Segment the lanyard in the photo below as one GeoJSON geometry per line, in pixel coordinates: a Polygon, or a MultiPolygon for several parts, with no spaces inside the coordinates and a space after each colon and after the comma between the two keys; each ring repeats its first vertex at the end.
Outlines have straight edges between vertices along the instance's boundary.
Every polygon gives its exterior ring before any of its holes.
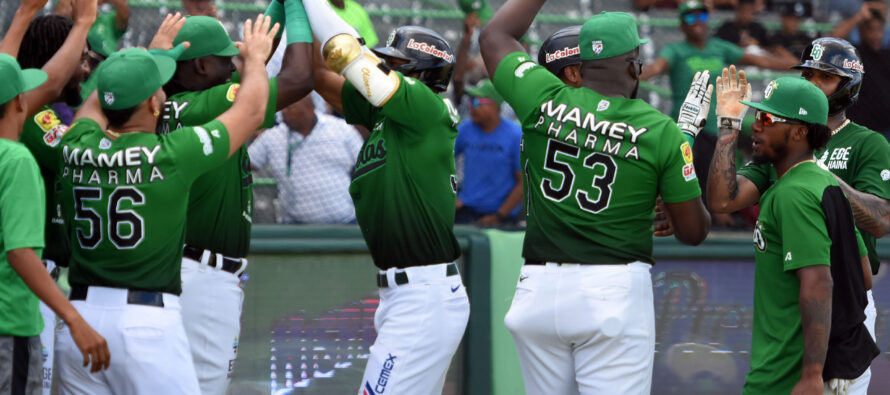
{"type": "Polygon", "coordinates": [[[291,174],[291,168],[292,156],[294,151],[301,143],[300,139],[292,143],[291,140],[292,134],[297,132],[288,131],[287,140],[287,166],[286,173],[289,178],[291,174]]]}

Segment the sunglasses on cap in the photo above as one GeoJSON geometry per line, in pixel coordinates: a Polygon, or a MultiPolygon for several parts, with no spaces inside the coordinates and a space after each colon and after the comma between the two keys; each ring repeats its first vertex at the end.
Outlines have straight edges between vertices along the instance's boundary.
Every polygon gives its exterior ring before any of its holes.
{"type": "Polygon", "coordinates": [[[771,126],[777,123],[800,124],[802,123],[799,120],[783,118],[770,113],[758,110],[755,113],[755,119],[761,122],[765,126],[771,126]]]}
{"type": "Polygon", "coordinates": [[[477,97],[471,97],[469,103],[471,107],[475,108],[481,106],[479,105],[488,104],[492,104],[496,102],[492,99],[491,98],[477,97]]]}
{"type": "Polygon", "coordinates": [[[696,23],[696,22],[707,23],[709,19],[709,14],[706,12],[691,12],[683,15],[683,20],[684,24],[688,25],[692,25],[696,23]]]}

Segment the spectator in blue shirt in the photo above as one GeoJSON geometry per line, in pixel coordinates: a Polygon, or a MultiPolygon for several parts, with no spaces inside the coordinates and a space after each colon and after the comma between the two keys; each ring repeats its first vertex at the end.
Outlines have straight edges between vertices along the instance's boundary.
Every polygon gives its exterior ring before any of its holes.
{"type": "Polygon", "coordinates": [[[500,117],[500,106],[503,101],[488,78],[484,79],[474,87],[466,89],[470,108],[470,119],[461,123],[458,127],[459,132],[455,146],[455,156],[464,156],[464,165],[462,186],[458,194],[455,223],[473,223],[483,226],[511,225],[516,223],[522,197],[521,169],[519,163],[520,144],[522,133],[519,125],[500,117]]]}

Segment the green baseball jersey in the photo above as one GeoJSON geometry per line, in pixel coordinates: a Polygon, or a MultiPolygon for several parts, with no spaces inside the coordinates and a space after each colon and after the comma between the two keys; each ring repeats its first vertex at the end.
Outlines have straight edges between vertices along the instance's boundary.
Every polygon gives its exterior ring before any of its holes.
{"type": "Polygon", "coordinates": [[[88,33],[88,42],[92,50],[106,57],[117,51],[119,42],[126,30],[119,27],[116,21],[116,10],[98,15],[95,22],[88,33]]]}
{"type": "Polygon", "coordinates": [[[61,176],[63,210],[71,225],[70,237],[72,249],[69,277],[70,284],[104,286],[159,291],[177,294],[181,292],[180,268],[185,232],[188,189],[197,177],[223,163],[229,154],[229,134],[222,123],[214,121],[195,127],[187,127],[166,135],[136,132],[124,134],[114,140],[108,139],[98,124],[90,119],[82,118],[75,121],[55,149],[38,151],[44,158],[42,162],[53,164],[61,176]]]}
{"type": "MultiPolygon", "coordinates": [[[[40,168],[46,196],[45,248],[43,258],[52,260],[58,265],[67,266],[70,255],[70,249],[65,219],[62,213],[60,196],[61,190],[61,180],[56,173],[56,169],[41,163],[40,168]]],[[[68,125],[63,124],[54,110],[46,105],[42,110],[26,120],[19,140],[33,152],[43,150],[52,149],[58,145],[62,137],[68,129],[68,125]]]]}
{"type": "MultiPolygon", "coordinates": [[[[186,243],[192,246],[207,249],[232,257],[246,257],[249,249],[252,214],[252,176],[247,148],[243,146],[224,163],[199,177],[191,186],[186,231],[186,243]]],[[[229,109],[234,102],[240,83],[230,82],[201,91],[181,93],[171,96],[164,106],[160,133],[164,134],[184,127],[200,125],[211,121],[229,109]]],[[[276,110],[277,84],[274,78],[270,80],[269,96],[263,128],[272,127],[276,110]]]]}
{"type": "MultiPolygon", "coordinates": [[[[830,265],[832,243],[827,224],[828,219],[824,207],[829,206],[827,188],[839,186],[833,176],[812,161],[799,163],[766,190],[761,199],[761,209],[754,232],[755,262],[754,306],[750,368],[744,388],[745,394],[788,393],[800,379],[804,346],[803,332],[799,305],[800,282],[794,270],[813,265],[830,265]]],[[[856,231],[859,256],[865,254],[865,247],[856,231]]],[[[852,227],[852,219],[848,226],[852,227]]]]}
{"type": "Polygon", "coordinates": [[[0,321],[0,336],[35,336],[40,334],[43,329],[43,319],[39,309],[39,300],[9,263],[7,259],[7,253],[12,250],[31,247],[40,256],[44,241],[44,192],[39,169],[33,157],[22,144],[0,137],[0,310],[2,314],[0,321]]]}
{"type": "MultiPolygon", "coordinates": [[[[721,75],[722,68],[732,64],[737,64],[744,54],[743,49],[727,41],[717,38],[709,38],[704,48],[697,48],[684,41],[667,44],[660,51],[658,57],[666,59],[669,65],[668,70],[672,95],[672,116],[675,120],[679,114],[680,108],[689,90],[691,81],[697,71],[709,70],[711,78],[710,83],[715,83],[716,76],[721,75]]],[[[709,112],[707,123],[703,129],[706,133],[716,134],[718,129],[715,111],[715,106],[711,106],[709,112]]]]}
{"type": "Polygon", "coordinates": [[[417,266],[455,261],[461,253],[453,231],[456,195],[456,174],[453,154],[459,119],[456,109],[449,99],[441,97],[420,81],[399,74],[400,86],[384,106],[377,108],[368,103],[348,81],[342,87],[342,104],[347,123],[364,125],[371,133],[358,155],[350,190],[355,205],[357,221],[371,253],[375,265],[381,268],[417,266]]]}
{"type": "MultiPolygon", "coordinates": [[[[833,173],[856,190],[872,194],[885,199],[890,199],[890,144],[882,135],[855,123],[851,122],[831,137],[824,150],[816,153],[816,159],[833,173]]],[[[738,170],[738,174],[743,175],[754,183],[762,194],[776,178],[774,169],[769,165],[749,164],[738,170]]],[[[868,254],[873,273],[876,275],[880,262],[876,249],[876,240],[874,236],[860,229],[862,237],[868,250],[868,254]]]]}
{"type": "Polygon", "coordinates": [[[666,203],[676,203],[698,198],[701,193],[693,166],[692,149],[674,121],[639,99],[607,97],[586,88],[571,88],[520,51],[505,57],[498,66],[494,80],[495,87],[514,109],[523,127],[520,158],[525,180],[524,184],[528,219],[523,254],[527,260],[569,262],[592,264],[614,264],[641,261],[652,263],[652,225],[656,196],[660,194],[666,203]]]}

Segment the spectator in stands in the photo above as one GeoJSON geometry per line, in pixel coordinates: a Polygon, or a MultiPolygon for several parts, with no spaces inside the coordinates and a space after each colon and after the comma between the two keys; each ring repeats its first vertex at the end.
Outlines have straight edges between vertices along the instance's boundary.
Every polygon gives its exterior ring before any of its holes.
{"type": "Polygon", "coordinates": [[[887,12],[886,5],[873,2],[866,2],[859,13],[836,28],[834,34],[843,34],[849,32],[850,21],[855,21],[861,37],[860,42],[853,42],[860,55],[865,70],[862,87],[858,101],[847,112],[849,118],[855,122],[880,133],[890,139],[890,110],[890,102],[887,98],[886,92],[890,91],[890,74],[886,71],[890,70],[890,47],[883,45],[887,37],[885,26],[887,12]]]}
{"type": "MultiPolygon", "coordinates": [[[[739,47],[719,38],[709,37],[708,30],[709,10],[701,1],[690,0],[682,3],[678,10],[682,31],[685,37],[685,41],[666,44],[652,64],[644,67],[641,80],[647,79],[665,72],[669,73],[673,104],[671,116],[676,119],[689,88],[689,83],[697,71],[709,70],[713,82],[716,76],[721,74],[723,67],[730,64],[752,65],[775,70],[787,70],[798,62],[793,60],[770,56],[764,56],[747,53],[739,47]]],[[[701,133],[697,136],[693,147],[696,172],[704,192],[707,181],[708,171],[716,142],[718,127],[713,105],[711,107],[707,122],[701,133]]],[[[713,217],[720,226],[734,223],[729,218],[718,215],[713,217]]]]}
{"type": "Polygon", "coordinates": [[[750,46],[763,46],[767,41],[767,33],[765,28],[759,23],[754,20],[755,14],[755,0],[738,0],[734,8],[735,14],[735,19],[724,22],[718,29],[715,36],[744,48],[750,46]]]}
{"type": "Polygon", "coordinates": [[[315,110],[311,96],[306,97],[282,110],[277,124],[261,134],[248,148],[252,168],[267,169],[276,180],[280,210],[279,218],[281,223],[355,223],[354,205],[348,191],[352,176],[352,171],[364,140],[356,129],[348,125],[341,119],[315,110]]]}
{"type": "Polygon", "coordinates": [[[787,57],[797,59],[812,40],[817,39],[817,34],[813,32],[805,32],[800,30],[800,23],[802,18],[810,15],[812,7],[812,3],[799,1],[780,3],[776,9],[780,15],[781,29],[773,33],[768,39],[768,46],[771,52],[777,53],[787,57]]]}
{"type": "Polygon", "coordinates": [[[185,15],[192,16],[209,16],[217,19],[217,8],[213,0],[182,0],[182,6],[185,15]]]}
{"type": "Polygon", "coordinates": [[[520,126],[500,116],[500,106],[503,100],[489,80],[485,79],[474,87],[467,88],[466,92],[469,97],[471,119],[465,121],[458,126],[459,133],[455,145],[455,156],[465,155],[462,185],[456,203],[456,223],[475,223],[482,226],[510,225],[516,223],[522,197],[522,179],[519,161],[520,142],[522,134],[520,126]]]}
{"type": "Polygon", "coordinates": [[[372,48],[376,46],[379,40],[372,23],[367,13],[361,5],[353,0],[328,0],[336,14],[348,24],[357,30],[368,48],[372,48]]]}
{"type": "Polygon", "coordinates": [[[842,22],[831,32],[831,36],[845,39],[854,45],[860,45],[864,39],[860,25],[866,22],[870,19],[879,19],[882,21],[881,26],[883,33],[880,40],[880,47],[885,48],[890,47],[890,27],[884,25],[887,19],[887,5],[885,1],[866,1],[862,2],[858,12],[842,22]]]}
{"type": "MultiPolygon", "coordinates": [[[[464,87],[481,79],[481,78],[471,79],[465,79],[468,69],[480,69],[479,64],[479,58],[469,59],[470,48],[473,43],[472,38],[475,32],[482,24],[477,12],[472,11],[465,14],[463,26],[463,34],[456,55],[456,60],[452,79],[453,83],[453,87],[452,98],[454,103],[461,103],[464,92],[464,87]]],[[[481,68],[484,70],[484,64],[481,68]]]]}

